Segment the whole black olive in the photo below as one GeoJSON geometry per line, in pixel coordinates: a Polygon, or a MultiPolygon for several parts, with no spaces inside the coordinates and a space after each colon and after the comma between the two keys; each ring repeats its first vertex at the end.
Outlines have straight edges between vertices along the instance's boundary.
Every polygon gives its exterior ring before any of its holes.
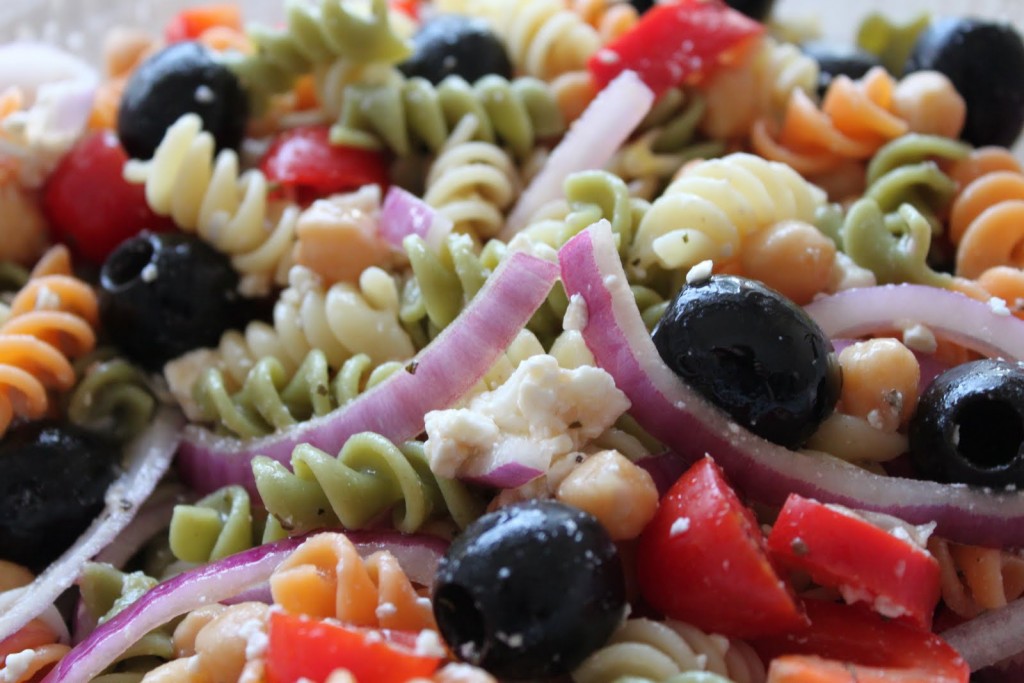
{"type": "Polygon", "coordinates": [[[866,74],[871,68],[882,65],[880,59],[872,54],[852,46],[840,45],[825,41],[811,41],[800,46],[803,52],[817,61],[820,68],[818,89],[820,96],[824,94],[833,78],[839,75],[844,75],[853,79],[859,78],[866,74]]]}
{"type": "Polygon", "coordinates": [[[0,508],[0,558],[22,564],[38,572],[56,559],[81,535],[103,508],[105,493],[118,474],[120,451],[116,445],[73,425],[46,421],[31,423],[9,431],[0,444],[0,508]]]}
{"type": "Polygon", "coordinates": [[[728,5],[749,17],[758,21],[765,21],[771,13],[775,4],[775,0],[725,0],[728,5]]]}
{"type": "Polygon", "coordinates": [[[512,74],[512,65],[504,45],[484,20],[453,14],[441,14],[425,23],[413,37],[413,54],[398,67],[405,75],[422,77],[436,85],[449,76],[456,75],[471,83],[489,74],[496,74],[509,79],[512,74]]]}
{"type": "Polygon", "coordinates": [[[434,584],[434,612],[441,634],[457,656],[502,678],[517,679],[557,676],[567,673],[605,643],[624,616],[625,592],[623,569],[616,547],[600,523],[591,514],[555,501],[532,501],[500,509],[477,520],[455,539],[440,564],[434,584]]]}
{"type": "Polygon", "coordinates": [[[641,14],[647,11],[653,7],[655,3],[655,0],[630,0],[630,2],[637,11],[637,12],[641,14]]]}
{"type": "Polygon", "coordinates": [[[218,149],[236,149],[240,146],[247,124],[249,109],[248,97],[237,77],[207,48],[196,42],[180,42],[167,47],[142,63],[129,79],[124,90],[118,114],[117,131],[123,147],[133,159],[150,159],[162,140],[167,129],[184,114],[192,112],[201,116],[204,129],[213,135],[218,149]]]}
{"type": "Polygon", "coordinates": [[[653,332],[653,340],[663,360],[679,377],[751,431],[775,443],[792,448],[799,447],[834,409],[841,390],[841,373],[833,348],[816,323],[799,307],[786,298],[757,281],[731,276],[718,275],[687,285],[679,291],[653,332]]]}
{"type": "Polygon", "coordinates": [[[966,122],[961,137],[975,146],[992,145],[1011,146],[1020,134],[1024,123],[1024,43],[1013,25],[968,18],[943,18],[935,21],[919,35],[906,66],[906,71],[933,70],[946,74],[967,104],[966,122]]]}
{"type": "Polygon", "coordinates": [[[237,292],[238,277],[228,258],[194,236],[181,233],[144,233],[122,243],[106,260],[100,273],[100,313],[104,327],[127,356],[144,367],[157,370],[167,361],[195,348],[215,345],[223,332],[244,322],[241,318],[247,307],[237,292]]]}
{"type": "Polygon", "coordinates": [[[1006,361],[986,359],[957,365],[938,376],[923,393],[909,425],[909,441],[912,460],[919,474],[933,480],[996,487],[1024,485],[1024,366],[1006,361]]]}

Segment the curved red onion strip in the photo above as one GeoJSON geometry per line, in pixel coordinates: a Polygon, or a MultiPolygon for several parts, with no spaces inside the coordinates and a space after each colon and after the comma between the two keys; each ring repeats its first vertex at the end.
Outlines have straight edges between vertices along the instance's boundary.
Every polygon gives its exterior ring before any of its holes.
{"type": "Polygon", "coordinates": [[[179,441],[183,419],[176,410],[163,409],[148,428],[127,447],[128,469],[107,489],[105,509],[75,543],[30,584],[11,608],[0,612],[0,640],[7,638],[45,610],[76,580],[84,563],[108,546],[129,523],[169,468],[179,441]]]}
{"type": "Polygon", "coordinates": [[[329,452],[337,452],[351,435],[364,431],[374,431],[396,442],[414,438],[423,430],[426,412],[448,408],[476,384],[520,331],[547,296],[557,277],[557,265],[519,251],[512,254],[491,276],[483,288],[454,322],[410,362],[406,372],[396,373],[353,401],[325,416],[308,421],[288,430],[258,440],[244,441],[219,437],[208,431],[194,426],[188,428],[178,458],[178,464],[185,482],[205,493],[228,484],[243,484],[251,494],[258,497],[250,465],[251,458],[259,453],[288,464],[294,446],[305,442],[329,452]]]}
{"type": "MultiPolygon", "coordinates": [[[[44,683],[73,683],[90,680],[104,670],[145,634],[176,617],[205,605],[229,599],[268,580],[274,570],[307,537],[295,537],[257,547],[178,575],[156,586],[111,619],[95,629],[89,637],[70,651],[44,679],[44,683]]],[[[390,550],[412,579],[431,581],[445,547],[444,542],[434,537],[418,536],[402,536],[398,534],[348,533],[362,557],[381,549],[390,550]]]]}
{"type": "Polygon", "coordinates": [[[599,366],[609,372],[632,403],[631,414],[652,436],[691,461],[710,453],[740,490],[764,503],[781,505],[790,492],[827,502],[886,513],[916,524],[936,521],[939,533],[955,541],[996,546],[1024,546],[1024,494],[1002,492],[876,475],[840,460],[795,452],[761,439],[736,424],[682,382],[662,362],[636,308],[608,224],[603,221],[574,237],[559,253],[563,283],[569,296],[581,294],[588,307],[588,323],[582,333],[599,366]]]}
{"type": "Polygon", "coordinates": [[[994,665],[1024,650],[1024,597],[1001,608],[987,612],[945,631],[941,635],[968,663],[973,672],[994,665]]]}

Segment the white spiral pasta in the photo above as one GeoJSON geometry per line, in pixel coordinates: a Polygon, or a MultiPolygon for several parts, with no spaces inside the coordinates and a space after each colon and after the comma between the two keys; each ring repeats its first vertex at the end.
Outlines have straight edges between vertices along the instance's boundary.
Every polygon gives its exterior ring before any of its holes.
{"type": "Polygon", "coordinates": [[[478,124],[474,117],[468,115],[456,126],[441,152],[427,173],[424,201],[452,221],[456,230],[480,237],[492,237],[500,231],[504,223],[504,212],[516,198],[520,188],[520,181],[515,167],[509,155],[496,145],[471,139],[478,124]]]}
{"type": "Polygon", "coordinates": [[[212,135],[202,130],[202,120],[195,114],[182,115],[167,131],[150,161],[131,160],[126,164],[124,174],[129,182],[144,183],[147,202],[157,215],[170,216],[184,231],[193,232],[219,250],[231,256],[234,267],[244,276],[241,289],[249,295],[268,291],[271,283],[285,284],[290,263],[299,209],[289,205],[277,216],[268,204],[268,180],[259,170],[250,170],[240,174],[238,156],[233,150],[223,150],[215,155],[215,143],[212,135]]]}
{"type": "Polygon", "coordinates": [[[763,683],[766,677],[764,665],[750,646],[743,642],[716,635],[710,635],[687,623],[671,620],[660,622],[642,618],[628,620],[614,633],[607,645],[587,658],[572,674],[574,683],[613,683],[623,677],[634,677],[655,682],[665,681],[680,673],[702,671],[714,673],[728,678],[735,683],[763,683]]]}
{"type": "Polygon", "coordinates": [[[640,222],[631,249],[631,257],[644,267],[655,263],[670,269],[683,269],[709,259],[716,263],[727,262],[737,257],[744,237],[782,220],[794,219],[812,222],[818,208],[826,202],[825,193],[802,178],[788,166],[745,153],[736,153],[723,158],[699,163],[688,168],[651,206],[640,222]]]}

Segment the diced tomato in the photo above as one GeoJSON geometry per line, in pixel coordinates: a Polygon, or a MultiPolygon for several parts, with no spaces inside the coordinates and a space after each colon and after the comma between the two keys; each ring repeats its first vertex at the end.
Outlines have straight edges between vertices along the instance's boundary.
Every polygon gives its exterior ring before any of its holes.
{"type": "Polygon", "coordinates": [[[937,635],[914,628],[904,623],[886,619],[872,612],[864,605],[845,605],[816,601],[808,601],[804,604],[812,625],[799,633],[751,641],[764,660],[773,660],[768,683],[967,683],[970,676],[969,667],[956,651],[937,635]]]}
{"type": "Polygon", "coordinates": [[[223,3],[206,5],[184,9],[172,18],[165,28],[164,35],[166,42],[172,43],[198,39],[208,29],[218,27],[230,28],[240,31],[242,27],[241,7],[234,3],[223,3]]]}
{"type": "Polygon", "coordinates": [[[354,147],[333,145],[329,141],[329,129],[325,126],[306,126],[288,131],[277,138],[261,161],[260,167],[269,180],[277,184],[285,197],[304,204],[331,194],[357,189],[368,184],[379,184],[384,190],[388,183],[388,169],[387,158],[382,152],[354,147]]]}
{"type": "Polygon", "coordinates": [[[391,10],[402,12],[414,20],[418,20],[420,12],[420,0],[390,0],[389,6],[391,10]]]}
{"type": "Polygon", "coordinates": [[[389,638],[390,633],[383,631],[367,631],[339,624],[281,612],[271,612],[268,649],[266,659],[266,683],[294,683],[300,679],[305,679],[318,683],[325,681],[331,672],[341,668],[350,672],[358,683],[405,683],[413,678],[430,676],[439,666],[442,658],[419,655],[394,640],[408,643],[415,640],[415,635],[401,634],[396,638],[389,638]]]}
{"type": "Polygon", "coordinates": [[[171,219],[157,216],[147,205],[143,185],[129,183],[123,176],[123,168],[128,158],[115,135],[112,131],[96,131],[78,142],[64,157],[48,180],[43,193],[43,210],[57,239],[67,244],[77,256],[98,265],[123,241],[146,229],[153,231],[165,231],[175,227],[171,219]]]}
{"type": "Polygon", "coordinates": [[[807,625],[791,591],[779,577],[768,558],[764,538],[751,512],[740,501],[713,460],[705,458],[689,469],[673,486],[662,500],[655,516],[641,535],[637,550],[637,575],[642,595],[653,607],[669,617],[687,621],[705,630],[733,637],[748,637],[789,632],[807,625]]]}
{"type": "Polygon", "coordinates": [[[841,589],[848,601],[864,600],[887,617],[899,617],[920,628],[929,629],[941,593],[939,564],[927,551],[880,528],[859,517],[793,494],[787,500],[768,538],[768,548],[774,559],[785,566],[807,572],[818,584],[841,589]]]}
{"type": "Polygon", "coordinates": [[[633,70],[658,95],[673,87],[697,84],[712,74],[720,67],[739,60],[765,29],[762,25],[728,6],[720,0],[677,0],[655,5],[643,15],[634,27],[595,53],[588,62],[588,67],[600,89],[625,70],[633,70]]]}

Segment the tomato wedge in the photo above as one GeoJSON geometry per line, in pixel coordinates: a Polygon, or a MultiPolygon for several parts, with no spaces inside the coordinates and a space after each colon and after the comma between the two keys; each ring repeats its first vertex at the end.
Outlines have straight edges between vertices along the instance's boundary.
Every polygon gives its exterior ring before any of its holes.
{"type": "Polygon", "coordinates": [[[233,3],[223,3],[206,5],[184,9],[172,18],[164,30],[164,36],[167,43],[172,43],[198,39],[208,29],[218,27],[230,28],[238,31],[242,31],[242,15],[240,5],[233,3]]]}
{"type": "Polygon", "coordinates": [[[720,0],[676,0],[655,5],[645,13],[633,28],[595,53],[588,62],[588,67],[598,87],[602,88],[622,72],[628,70],[635,71],[656,96],[673,87],[698,84],[722,66],[739,60],[765,29],[762,25],[728,6],[720,0]]]}
{"type": "Polygon", "coordinates": [[[862,605],[846,605],[815,601],[808,601],[804,604],[812,625],[806,630],[785,636],[759,639],[751,642],[763,659],[772,661],[768,683],[968,683],[970,675],[969,667],[954,649],[938,636],[897,621],[887,620],[862,605]]]}
{"type": "Polygon", "coordinates": [[[806,626],[806,622],[791,591],[776,573],[766,552],[764,538],[751,511],[744,506],[725,480],[722,471],[709,457],[694,465],[676,482],[662,500],[655,516],[641,535],[637,549],[637,576],[642,596],[655,608],[669,617],[689,622],[707,631],[740,638],[790,632],[806,626]]]}
{"type": "Polygon", "coordinates": [[[286,198],[305,204],[334,193],[354,190],[368,184],[378,184],[385,190],[388,183],[388,168],[386,156],[378,151],[346,146],[332,145],[329,141],[329,128],[325,126],[307,126],[293,129],[280,135],[269,148],[259,166],[270,181],[276,183],[286,198]]]}
{"type": "Polygon", "coordinates": [[[862,518],[793,493],[787,500],[768,538],[768,548],[774,560],[788,567],[807,572],[813,580],[824,586],[839,588],[848,602],[866,601],[886,617],[904,618],[913,625],[928,630],[941,593],[939,564],[927,551],[878,527],[862,518]]]}
{"type": "Polygon", "coordinates": [[[409,644],[415,641],[415,634],[363,630],[333,622],[275,611],[270,616],[269,641],[266,659],[266,683],[292,683],[304,679],[318,683],[325,681],[334,670],[343,669],[352,674],[357,683],[405,683],[413,678],[430,676],[438,667],[442,658],[417,654],[399,643],[409,644]]]}

